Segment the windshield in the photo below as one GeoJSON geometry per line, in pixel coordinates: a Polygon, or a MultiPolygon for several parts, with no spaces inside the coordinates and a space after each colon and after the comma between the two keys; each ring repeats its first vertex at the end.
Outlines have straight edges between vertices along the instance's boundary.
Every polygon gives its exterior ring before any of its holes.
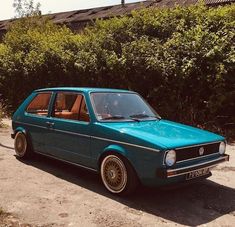
{"type": "Polygon", "coordinates": [[[136,121],[153,119],[160,118],[154,110],[137,94],[133,93],[91,93],[91,98],[96,116],[98,120],[106,120],[104,121],[113,120],[134,120],[136,121]]]}

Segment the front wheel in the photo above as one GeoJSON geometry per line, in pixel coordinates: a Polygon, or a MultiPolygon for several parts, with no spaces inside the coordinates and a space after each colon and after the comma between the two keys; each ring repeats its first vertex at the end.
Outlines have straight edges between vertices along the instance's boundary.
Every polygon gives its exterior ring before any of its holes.
{"type": "Polygon", "coordinates": [[[136,188],[138,184],[138,179],[135,172],[133,168],[127,160],[126,160],[120,156],[115,154],[110,154],[112,155],[108,155],[102,160],[100,172],[102,181],[107,190],[111,192],[112,193],[122,195],[127,195],[133,192],[136,188]]]}
{"type": "Polygon", "coordinates": [[[31,150],[28,143],[26,136],[23,132],[17,132],[16,136],[15,137],[14,146],[16,154],[19,158],[28,158],[31,154],[31,150]]]}

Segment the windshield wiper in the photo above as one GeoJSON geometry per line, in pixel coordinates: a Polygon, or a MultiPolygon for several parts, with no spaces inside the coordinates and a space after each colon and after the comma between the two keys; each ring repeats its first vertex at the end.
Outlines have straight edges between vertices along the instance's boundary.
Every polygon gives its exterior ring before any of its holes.
{"type": "Polygon", "coordinates": [[[102,118],[102,120],[113,120],[126,119],[124,116],[118,115],[112,115],[114,116],[106,117],[102,118]]]}
{"type": "Polygon", "coordinates": [[[127,118],[121,115],[112,115],[114,116],[106,117],[102,118],[102,120],[123,120],[121,119],[131,120],[139,122],[139,120],[134,118],[127,118]]]}
{"type": "Polygon", "coordinates": [[[150,116],[146,114],[136,114],[128,116],[131,118],[153,118],[162,119],[160,117],[154,116],[150,116]]]}

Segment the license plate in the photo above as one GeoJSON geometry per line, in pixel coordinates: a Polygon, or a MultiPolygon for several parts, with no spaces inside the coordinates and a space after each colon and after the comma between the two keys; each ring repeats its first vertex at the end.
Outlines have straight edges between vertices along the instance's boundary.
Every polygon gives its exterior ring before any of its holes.
{"type": "Polygon", "coordinates": [[[189,172],[186,176],[186,180],[188,180],[202,176],[209,174],[210,170],[209,168],[202,168],[204,169],[195,170],[191,172],[189,172]]]}

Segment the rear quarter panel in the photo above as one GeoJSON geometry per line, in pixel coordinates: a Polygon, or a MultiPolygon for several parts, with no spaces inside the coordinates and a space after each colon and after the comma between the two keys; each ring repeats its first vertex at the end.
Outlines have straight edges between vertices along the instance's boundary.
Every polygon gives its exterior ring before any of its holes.
{"type": "Polygon", "coordinates": [[[13,115],[12,120],[12,128],[14,132],[17,132],[17,127],[18,129],[21,125],[20,126],[18,122],[25,122],[26,118],[25,120],[25,110],[26,108],[34,97],[38,94],[34,92],[26,98],[18,108],[13,115]]]}

